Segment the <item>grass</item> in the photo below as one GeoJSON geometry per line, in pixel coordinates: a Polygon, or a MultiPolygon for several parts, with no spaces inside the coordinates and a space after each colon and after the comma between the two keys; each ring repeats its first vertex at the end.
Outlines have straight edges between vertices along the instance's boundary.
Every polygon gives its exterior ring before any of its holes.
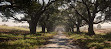
{"type": "Polygon", "coordinates": [[[33,49],[43,45],[49,42],[47,42],[48,40],[48,39],[52,38],[53,35],[55,35],[55,33],[41,33],[33,34],[25,35],[25,36],[21,34],[21,35],[10,34],[6,34],[2,33],[1,35],[0,33],[0,49],[33,49]]]}
{"type": "Polygon", "coordinates": [[[1,26],[0,24],[0,29],[4,29],[13,30],[18,30],[29,31],[29,29],[19,27],[15,27],[5,26],[1,26]]]}
{"type": "Polygon", "coordinates": [[[78,34],[67,32],[69,33],[65,33],[71,40],[72,38],[71,44],[76,44],[85,49],[111,49],[111,33],[105,34],[104,35],[98,34],[97,35],[89,36],[84,33],[78,34]]]}
{"type": "MultiPolygon", "coordinates": [[[[28,28],[24,28],[15,26],[16,27],[11,26],[10,28],[10,26],[6,26],[0,25],[0,31],[3,30],[7,31],[6,30],[10,31],[8,30],[13,31],[13,30],[16,31],[14,30],[19,31],[29,31],[29,29],[28,28]]],[[[41,32],[42,30],[42,28],[41,27],[37,27],[37,32],[41,32]]]]}
{"type": "Polygon", "coordinates": [[[53,36],[57,33],[54,32],[48,33],[39,33],[39,32],[35,34],[29,34],[29,30],[23,28],[15,27],[1,26],[0,27],[0,49],[34,49],[44,45],[47,44],[49,39],[53,37],[51,36],[53,36]]]}

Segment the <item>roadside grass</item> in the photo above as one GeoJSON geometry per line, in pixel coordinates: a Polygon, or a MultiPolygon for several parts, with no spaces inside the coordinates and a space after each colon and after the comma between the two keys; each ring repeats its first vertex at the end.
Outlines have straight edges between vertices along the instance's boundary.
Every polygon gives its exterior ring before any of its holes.
{"type": "Polygon", "coordinates": [[[57,33],[51,32],[53,33],[43,33],[31,34],[25,35],[25,36],[21,34],[19,35],[11,34],[7,34],[1,33],[0,36],[0,49],[33,49],[48,43],[48,41],[47,43],[48,39],[52,38],[52,36],[53,36],[57,33]]]}
{"type": "Polygon", "coordinates": [[[0,49],[34,49],[44,45],[47,44],[49,39],[52,38],[53,38],[53,37],[56,33],[57,32],[45,33],[41,33],[39,32],[35,34],[31,34],[28,32],[30,31],[24,28],[14,27],[10,27],[6,26],[8,27],[4,26],[0,26],[0,49]]]}
{"type": "MultiPolygon", "coordinates": [[[[4,32],[9,31],[13,31],[11,32],[16,31],[14,32],[23,31],[21,32],[25,31],[29,31],[29,28],[25,28],[14,26],[16,27],[12,26],[4,26],[0,25],[0,32],[3,31],[4,32]]],[[[42,28],[41,27],[37,27],[37,31],[35,32],[41,32],[42,30],[42,28]]]]}
{"type": "Polygon", "coordinates": [[[105,34],[97,34],[92,36],[86,35],[86,33],[77,34],[75,33],[67,32],[69,33],[65,33],[67,37],[69,37],[71,39],[70,44],[76,44],[80,46],[81,48],[86,49],[111,49],[111,33],[105,34]]]}
{"type": "Polygon", "coordinates": [[[20,30],[24,31],[28,31],[30,30],[25,28],[19,27],[14,26],[16,27],[13,26],[4,26],[0,25],[0,29],[4,29],[13,30],[20,30]]]}

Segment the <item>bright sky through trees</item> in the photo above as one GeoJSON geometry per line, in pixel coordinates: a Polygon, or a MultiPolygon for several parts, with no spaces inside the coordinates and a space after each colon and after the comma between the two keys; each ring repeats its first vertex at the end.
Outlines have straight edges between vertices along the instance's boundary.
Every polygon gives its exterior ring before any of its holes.
{"type": "MultiPolygon", "coordinates": [[[[17,26],[22,25],[20,26],[25,25],[29,26],[28,25],[27,23],[16,23],[12,22],[15,21],[10,19],[8,22],[2,22],[2,18],[0,16],[0,25],[6,24],[10,26],[17,26]]],[[[12,5],[8,2],[4,1],[5,2],[1,2],[0,5],[0,6],[5,5],[12,5]]],[[[24,17],[24,15],[22,14],[17,14],[16,17],[20,19],[22,17],[24,17]]],[[[47,3],[48,3],[49,0],[44,0],[46,4],[47,3]]],[[[42,0],[38,0],[41,2],[42,4],[42,0]]],[[[1,12],[0,15],[1,16],[2,16],[1,12]]]]}
{"type": "MultiPolygon", "coordinates": [[[[6,24],[10,26],[16,26],[23,25],[27,25],[28,27],[28,24],[26,23],[16,23],[12,22],[15,20],[10,20],[7,22],[2,22],[2,18],[0,18],[0,25],[6,24]]],[[[5,1],[5,2],[0,3],[0,7],[2,5],[12,5],[10,3],[5,1]]],[[[23,14],[17,14],[16,17],[18,17],[20,19],[21,17],[25,17],[24,16],[23,14]]],[[[45,0],[45,3],[48,3],[49,0],[45,0]]],[[[97,16],[100,16],[100,14],[97,14],[97,16]]],[[[105,27],[106,24],[107,23],[103,24],[105,27]]],[[[0,12],[0,17],[2,15],[0,12]]],[[[39,1],[42,3],[42,0],[39,1]]],[[[60,9],[61,7],[57,8],[60,9]]],[[[63,8],[64,7],[62,7],[62,8],[63,8]]],[[[107,24],[108,26],[108,23],[107,24]]]]}

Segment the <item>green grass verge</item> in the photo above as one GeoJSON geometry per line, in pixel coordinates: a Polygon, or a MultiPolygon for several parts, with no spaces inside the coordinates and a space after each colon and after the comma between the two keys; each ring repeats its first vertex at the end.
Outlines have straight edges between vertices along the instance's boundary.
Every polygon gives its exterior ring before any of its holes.
{"type": "Polygon", "coordinates": [[[48,43],[48,41],[47,43],[48,39],[52,38],[52,36],[53,36],[57,33],[53,32],[51,33],[44,33],[30,34],[26,35],[20,34],[12,34],[0,33],[0,49],[34,49],[38,47],[48,43]]]}
{"type": "Polygon", "coordinates": [[[84,49],[111,49],[111,34],[107,34],[101,35],[98,34],[98,35],[89,36],[84,33],[78,34],[67,32],[69,33],[65,33],[71,40],[72,38],[71,43],[72,44],[76,44],[83,48],[84,49]]]}
{"type": "MultiPolygon", "coordinates": [[[[6,26],[0,25],[0,33],[2,31],[6,32],[7,31],[29,31],[29,28],[25,28],[14,26],[6,26]]],[[[36,33],[37,32],[41,32],[42,30],[42,28],[41,27],[37,27],[36,33]]]]}

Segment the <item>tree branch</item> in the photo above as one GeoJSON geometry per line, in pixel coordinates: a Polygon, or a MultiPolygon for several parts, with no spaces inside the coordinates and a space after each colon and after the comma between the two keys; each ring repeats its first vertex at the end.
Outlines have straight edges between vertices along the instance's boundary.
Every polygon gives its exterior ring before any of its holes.
{"type": "Polygon", "coordinates": [[[47,6],[48,7],[53,3],[56,1],[57,1],[59,0],[51,1],[49,0],[48,4],[45,6],[44,6],[43,10],[38,11],[35,15],[41,15],[47,10],[47,6]],[[39,13],[38,14],[38,12],[39,12],[39,13]]]}
{"type": "Polygon", "coordinates": [[[20,19],[16,18],[12,16],[13,19],[20,22],[25,21],[29,21],[25,19],[26,18],[20,19]]]}
{"type": "Polygon", "coordinates": [[[91,18],[91,14],[88,6],[84,0],[82,0],[83,3],[86,7],[88,14],[89,20],[91,18]]]}
{"type": "Polygon", "coordinates": [[[98,1],[99,0],[97,0],[95,4],[94,5],[95,7],[93,8],[95,8],[93,12],[93,20],[95,17],[97,16],[95,16],[97,12],[98,14],[97,7],[99,6],[98,1]]]}
{"type": "MultiPolygon", "coordinates": [[[[43,9],[45,5],[45,1],[43,0],[42,0],[43,4],[42,5],[38,11],[36,13],[40,12],[42,9],[43,11],[43,9]]],[[[38,2],[39,2],[39,1],[38,0],[38,2]]]]}
{"type": "Polygon", "coordinates": [[[93,22],[93,24],[97,24],[102,22],[104,21],[101,21],[97,22],[93,22]]]}
{"type": "Polygon", "coordinates": [[[72,8],[73,8],[74,8],[76,13],[84,20],[87,22],[89,22],[87,19],[76,10],[75,7],[72,7],[74,6],[70,4],[72,8]]]}

